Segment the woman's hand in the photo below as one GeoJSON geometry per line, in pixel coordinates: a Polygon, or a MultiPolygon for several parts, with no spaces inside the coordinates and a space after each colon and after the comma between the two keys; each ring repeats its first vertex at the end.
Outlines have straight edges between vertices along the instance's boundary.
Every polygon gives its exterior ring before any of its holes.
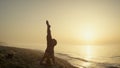
{"type": "Polygon", "coordinates": [[[47,27],[51,28],[49,27],[51,27],[47,19],[46,21],[47,27]]]}

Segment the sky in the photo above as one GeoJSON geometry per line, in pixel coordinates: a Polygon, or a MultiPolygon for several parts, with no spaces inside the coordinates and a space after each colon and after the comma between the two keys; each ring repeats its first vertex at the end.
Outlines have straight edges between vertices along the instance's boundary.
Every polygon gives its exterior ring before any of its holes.
{"type": "Polygon", "coordinates": [[[11,44],[15,43],[24,44],[46,44],[46,20],[48,20],[51,25],[52,37],[58,40],[58,44],[75,44],[79,45],[84,44],[119,44],[120,42],[120,0],[0,0],[0,42],[5,42],[11,44]]]}

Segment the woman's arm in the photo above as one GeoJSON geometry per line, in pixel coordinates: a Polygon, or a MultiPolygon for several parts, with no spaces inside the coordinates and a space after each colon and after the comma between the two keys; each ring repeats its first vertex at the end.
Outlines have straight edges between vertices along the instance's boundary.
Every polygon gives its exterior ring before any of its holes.
{"type": "Polygon", "coordinates": [[[49,24],[48,20],[46,20],[47,28],[47,39],[48,41],[52,39],[50,27],[51,27],[49,24]]]}

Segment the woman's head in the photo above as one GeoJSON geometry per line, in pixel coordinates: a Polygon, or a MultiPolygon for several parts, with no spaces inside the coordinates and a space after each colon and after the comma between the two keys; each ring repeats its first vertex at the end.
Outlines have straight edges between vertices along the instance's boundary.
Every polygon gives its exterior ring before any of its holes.
{"type": "Polygon", "coordinates": [[[52,44],[55,46],[57,43],[58,42],[54,39],[52,39],[52,44]]]}

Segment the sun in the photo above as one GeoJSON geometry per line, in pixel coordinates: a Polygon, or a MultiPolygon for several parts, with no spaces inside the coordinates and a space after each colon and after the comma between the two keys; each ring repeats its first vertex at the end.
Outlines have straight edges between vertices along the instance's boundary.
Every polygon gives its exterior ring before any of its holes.
{"type": "Polygon", "coordinates": [[[90,30],[88,30],[81,32],[82,34],[82,40],[87,43],[91,43],[94,39],[94,32],[90,30]]]}
{"type": "Polygon", "coordinates": [[[93,32],[89,31],[87,31],[83,33],[83,39],[86,41],[92,41],[93,39],[93,32]]]}
{"type": "Polygon", "coordinates": [[[74,33],[74,37],[81,43],[83,44],[87,44],[87,45],[95,43],[96,40],[98,36],[97,37],[96,30],[92,28],[88,28],[87,26],[87,28],[83,27],[84,28],[78,28],[78,31],[77,29],[75,33],[73,32],[74,33]]]}

